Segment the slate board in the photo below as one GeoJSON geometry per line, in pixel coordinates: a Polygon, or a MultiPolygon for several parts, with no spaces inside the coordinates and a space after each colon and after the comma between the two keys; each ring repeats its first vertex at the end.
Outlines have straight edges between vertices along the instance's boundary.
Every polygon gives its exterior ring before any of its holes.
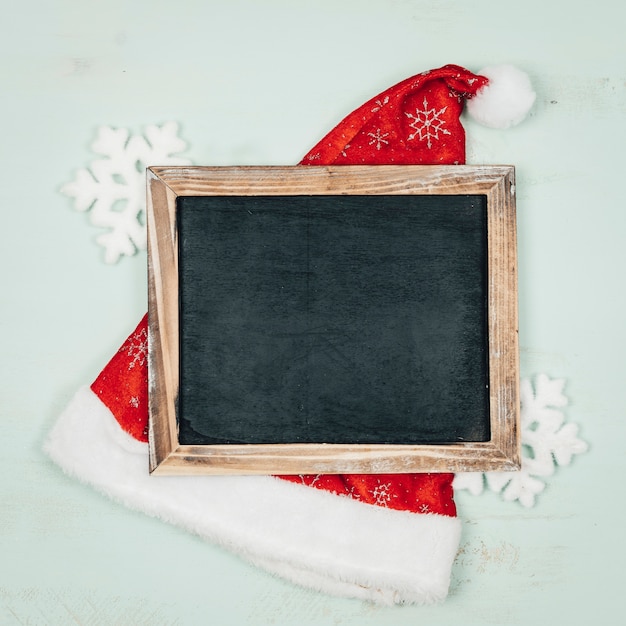
{"type": "Polygon", "coordinates": [[[490,440],[487,305],[487,203],[484,195],[373,195],[299,196],[187,196],[176,199],[179,246],[180,366],[178,427],[180,444],[295,443],[428,444],[490,440]]]}

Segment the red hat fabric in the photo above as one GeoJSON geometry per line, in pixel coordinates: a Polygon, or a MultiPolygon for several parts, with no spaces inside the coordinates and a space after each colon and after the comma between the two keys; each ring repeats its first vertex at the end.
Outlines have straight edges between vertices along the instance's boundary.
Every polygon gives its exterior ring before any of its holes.
{"type": "MultiPolygon", "coordinates": [[[[46,452],[66,471],[127,505],[185,528],[238,553],[259,566],[295,582],[333,594],[384,603],[429,603],[443,600],[447,595],[452,565],[461,533],[453,498],[452,474],[257,476],[156,477],[148,475],[148,451],[147,316],[143,318],[90,387],[81,388],[60,417],[45,443],[46,452]]],[[[465,162],[465,134],[459,118],[465,102],[489,86],[489,79],[452,64],[407,79],[369,100],[343,120],[302,158],[301,165],[359,164],[456,164],[465,162]]]]}
{"type": "Polygon", "coordinates": [[[488,79],[470,72],[456,65],[447,65],[441,68],[419,74],[403,81],[371,99],[349,115],[309,151],[302,161],[303,165],[360,165],[397,164],[448,165],[465,163],[465,133],[460,118],[466,100],[476,95],[477,91],[488,84],[488,79]]]}

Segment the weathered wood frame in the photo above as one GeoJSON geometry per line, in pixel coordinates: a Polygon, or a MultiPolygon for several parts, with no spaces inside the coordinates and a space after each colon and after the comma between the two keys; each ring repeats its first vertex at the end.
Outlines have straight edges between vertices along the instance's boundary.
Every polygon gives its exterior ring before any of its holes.
{"type": "Polygon", "coordinates": [[[441,472],[516,470],[520,465],[518,318],[517,309],[517,265],[514,167],[510,166],[363,166],[315,167],[294,166],[290,167],[151,167],[147,173],[147,195],[149,318],[150,471],[159,474],[286,474],[441,472]],[[487,198],[489,383],[491,440],[486,442],[468,442],[439,445],[257,444],[235,445],[180,445],[178,440],[177,403],[179,384],[179,332],[178,247],[176,201],[180,196],[242,196],[305,195],[374,194],[455,195],[460,194],[483,195],[487,198]]]}

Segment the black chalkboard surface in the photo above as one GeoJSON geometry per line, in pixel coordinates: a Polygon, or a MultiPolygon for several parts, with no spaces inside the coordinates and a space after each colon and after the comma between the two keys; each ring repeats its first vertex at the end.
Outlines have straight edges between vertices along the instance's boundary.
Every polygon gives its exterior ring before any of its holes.
{"type": "Polygon", "coordinates": [[[377,166],[297,167],[155,167],[148,170],[148,211],[150,471],[160,473],[270,473],[274,474],[502,470],[520,467],[514,171],[510,166],[377,166]]]}
{"type": "Polygon", "coordinates": [[[334,196],[188,197],[178,199],[181,357],[179,440],[181,444],[318,442],[322,443],[441,443],[489,440],[489,421],[486,268],[487,228],[485,196],[334,196]]]}

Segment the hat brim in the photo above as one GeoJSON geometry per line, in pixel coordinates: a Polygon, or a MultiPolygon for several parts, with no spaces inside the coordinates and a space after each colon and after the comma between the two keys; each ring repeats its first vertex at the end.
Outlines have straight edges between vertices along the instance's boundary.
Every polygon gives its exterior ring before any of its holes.
{"type": "Polygon", "coordinates": [[[150,476],[148,469],[148,445],[132,438],[121,429],[109,410],[87,386],[79,390],[55,424],[43,448],[64,471],[129,507],[183,528],[230,550],[267,571],[300,585],[334,595],[362,599],[384,604],[405,603],[429,604],[441,601],[447,596],[452,566],[460,541],[461,523],[457,518],[433,514],[418,514],[375,506],[313,488],[266,476],[150,476]]]}

